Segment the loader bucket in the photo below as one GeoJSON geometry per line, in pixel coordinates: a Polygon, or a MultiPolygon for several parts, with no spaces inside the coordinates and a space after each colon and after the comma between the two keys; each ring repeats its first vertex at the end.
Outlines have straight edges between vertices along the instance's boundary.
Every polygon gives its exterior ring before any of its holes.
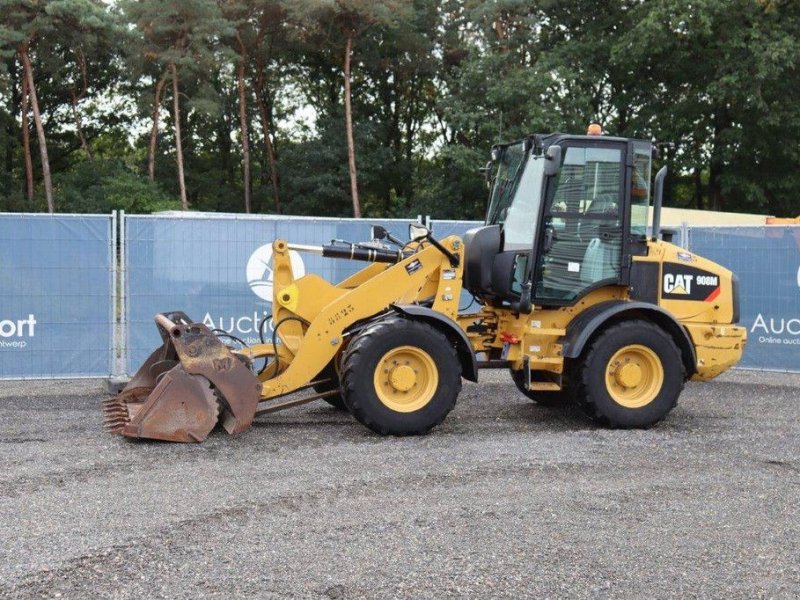
{"type": "Polygon", "coordinates": [[[132,438],[142,438],[178,442],[203,442],[221,418],[223,427],[232,435],[249,429],[260,397],[261,383],[247,365],[235,355],[203,323],[194,323],[183,313],[158,314],[155,320],[163,341],[162,345],[153,352],[120,394],[104,402],[106,427],[112,433],[132,438]]]}

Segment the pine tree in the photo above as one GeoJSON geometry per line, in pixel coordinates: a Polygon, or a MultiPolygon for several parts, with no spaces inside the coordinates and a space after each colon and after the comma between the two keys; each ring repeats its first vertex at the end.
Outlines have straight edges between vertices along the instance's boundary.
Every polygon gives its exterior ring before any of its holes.
{"type": "MultiPolygon", "coordinates": [[[[200,72],[204,69],[216,68],[214,51],[220,36],[231,34],[230,25],[223,17],[218,4],[215,0],[174,0],[166,2],[159,0],[128,0],[120,4],[124,14],[131,22],[135,23],[140,34],[144,55],[149,61],[168,74],[172,87],[173,123],[175,134],[176,157],[180,198],[183,210],[188,210],[189,204],[186,185],[182,131],[183,116],[181,110],[181,76],[200,72]]],[[[156,93],[156,107],[158,98],[156,93]]]]}

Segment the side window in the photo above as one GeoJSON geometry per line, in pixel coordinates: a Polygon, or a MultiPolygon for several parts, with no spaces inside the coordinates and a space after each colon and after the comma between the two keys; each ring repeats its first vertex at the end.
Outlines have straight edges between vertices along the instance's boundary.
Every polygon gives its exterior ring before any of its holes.
{"type": "Polygon", "coordinates": [[[508,211],[504,224],[504,251],[513,250],[521,250],[528,251],[532,250],[541,203],[541,192],[543,176],[543,169],[536,163],[544,160],[540,157],[530,156],[523,172],[513,201],[508,211]]]}
{"type": "Polygon", "coordinates": [[[621,210],[623,171],[623,151],[617,148],[568,147],[555,184],[555,190],[546,215],[545,226],[552,230],[553,240],[551,247],[541,258],[536,291],[537,300],[573,301],[587,288],[605,280],[616,280],[619,275],[622,247],[622,219],[621,210]]]}
{"type": "Polygon", "coordinates": [[[652,151],[649,145],[635,144],[634,149],[632,181],[631,186],[631,236],[646,236],[649,212],[652,151]]]}

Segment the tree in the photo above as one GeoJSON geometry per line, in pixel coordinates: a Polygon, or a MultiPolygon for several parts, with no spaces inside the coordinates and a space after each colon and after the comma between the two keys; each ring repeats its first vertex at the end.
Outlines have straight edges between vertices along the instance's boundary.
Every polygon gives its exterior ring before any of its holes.
{"type": "Polygon", "coordinates": [[[309,13],[315,21],[311,23],[318,33],[322,33],[333,48],[339,45],[342,56],[341,66],[344,84],[343,88],[345,125],[350,184],[354,218],[361,218],[361,204],[359,198],[355,143],[353,132],[352,87],[352,60],[354,44],[357,39],[370,28],[378,24],[393,25],[407,10],[407,3],[396,0],[335,0],[331,2],[320,0],[305,0],[295,5],[296,14],[309,13]],[[335,26],[339,37],[330,36],[330,24],[335,26]]]}
{"type": "Polygon", "coordinates": [[[252,44],[253,32],[252,21],[257,9],[254,2],[238,0],[219,0],[222,15],[227,19],[233,31],[233,46],[237,56],[237,64],[236,68],[239,109],[239,121],[243,158],[243,172],[244,206],[246,214],[251,212],[251,172],[250,141],[248,107],[246,85],[246,76],[249,59],[249,48],[252,44]]]}
{"type": "Polygon", "coordinates": [[[270,67],[278,64],[278,49],[284,49],[282,55],[285,56],[293,52],[293,41],[287,31],[287,9],[282,1],[264,0],[255,0],[254,20],[255,35],[252,52],[255,56],[255,67],[251,85],[254,90],[261,124],[265,155],[268,168],[275,213],[281,213],[281,205],[277,164],[277,155],[272,137],[275,130],[273,119],[274,93],[274,86],[270,85],[270,67]]]}
{"type": "Polygon", "coordinates": [[[182,210],[188,210],[189,206],[186,184],[182,130],[182,123],[180,77],[183,70],[190,71],[213,67],[215,62],[214,50],[218,37],[230,33],[229,25],[223,17],[216,0],[191,0],[163,2],[159,0],[126,0],[122,5],[123,12],[129,20],[135,23],[142,38],[142,45],[146,57],[168,73],[172,84],[173,108],[173,122],[175,137],[177,176],[182,210]]]}
{"type": "MultiPolygon", "coordinates": [[[[0,12],[3,16],[0,28],[0,48],[4,48],[6,53],[11,49],[16,53],[22,65],[24,85],[27,101],[32,109],[41,155],[41,164],[48,210],[52,214],[55,210],[48,152],[31,58],[32,47],[40,35],[52,29],[53,23],[45,9],[45,3],[20,1],[0,0],[0,12]]],[[[22,122],[25,127],[27,115],[23,115],[22,122]]],[[[31,161],[28,154],[25,161],[31,161]]]]}
{"type": "Polygon", "coordinates": [[[87,210],[113,206],[136,210],[159,206],[162,194],[173,194],[184,210],[261,211],[332,215],[482,217],[486,192],[478,171],[494,142],[555,130],[581,132],[589,121],[600,121],[610,134],[664,141],[660,160],[671,167],[665,190],[667,204],[793,216],[800,187],[800,104],[791,101],[800,85],[800,2],[789,0],[622,0],[599,7],[594,0],[379,0],[117,0],[0,0],[0,210],[87,210]],[[119,197],[126,190],[142,200],[127,206],[119,197]],[[81,200],[81,189],[91,190],[91,198],[81,200]]]}
{"type": "Polygon", "coordinates": [[[72,88],[71,103],[76,130],[87,156],[92,157],[82,127],[77,104],[88,94],[88,61],[83,47],[100,39],[113,27],[111,15],[100,0],[74,0],[20,1],[0,0],[0,7],[3,16],[0,25],[0,49],[6,53],[16,54],[22,66],[23,89],[22,110],[23,146],[25,157],[27,188],[28,198],[32,198],[32,163],[28,133],[28,106],[32,110],[38,141],[46,200],[49,213],[55,212],[49,153],[32,60],[36,57],[42,62],[54,61],[58,64],[52,70],[65,63],[61,49],[71,52],[81,74],[81,84],[72,88]]]}
{"type": "Polygon", "coordinates": [[[800,84],[800,54],[796,42],[800,27],[800,7],[794,2],[736,0],[732,2],[719,0],[697,3],[686,0],[674,0],[646,8],[641,6],[632,14],[634,26],[618,39],[614,60],[641,76],[636,83],[641,95],[641,129],[673,144],[669,156],[674,172],[690,180],[688,199],[698,208],[792,214],[794,198],[790,191],[800,183],[796,167],[800,158],[796,144],[775,143],[779,138],[795,139],[800,132],[798,103],[786,101],[800,84]]]}

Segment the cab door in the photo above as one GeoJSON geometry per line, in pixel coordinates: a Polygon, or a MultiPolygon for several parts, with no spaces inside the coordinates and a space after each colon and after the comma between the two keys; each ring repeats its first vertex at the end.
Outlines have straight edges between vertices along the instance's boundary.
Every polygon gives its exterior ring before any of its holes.
{"type": "Polygon", "coordinates": [[[541,305],[569,305],[593,289],[620,282],[624,236],[626,143],[599,141],[576,141],[563,142],[561,169],[548,187],[543,223],[545,233],[540,249],[534,284],[534,301],[541,305]]]}

